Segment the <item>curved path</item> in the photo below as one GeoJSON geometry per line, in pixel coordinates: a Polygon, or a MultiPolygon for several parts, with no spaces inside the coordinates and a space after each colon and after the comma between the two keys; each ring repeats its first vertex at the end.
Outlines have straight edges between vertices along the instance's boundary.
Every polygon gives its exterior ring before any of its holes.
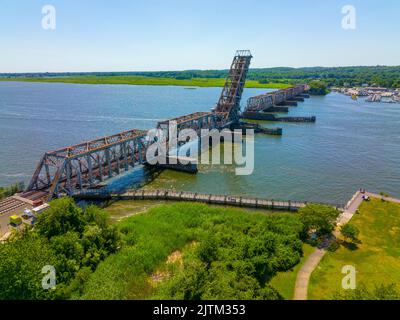
{"type": "Polygon", "coordinates": [[[319,263],[327,251],[323,248],[319,249],[316,249],[309,257],[303,265],[298,272],[295,285],[294,300],[307,300],[307,296],[309,280],[312,273],[319,263]]]}
{"type": "MultiPolygon", "coordinates": [[[[326,253],[326,249],[329,245],[330,241],[328,240],[323,243],[321,247],[315,250],[309,257],[303,265],[298,272],[295,285],[294,300],[307,300],[308,290],[309,281],[312,273],[318,265],[321,260],[326,253]]],[[[337,223],[337,227],[334,233],[335,237],[338,234],[340,226],[345,224],[350,221],[350,220],[362,202],[363,200],[361,192],[357,191],[352,198],[348,203],[345,210],[339,217],[337,223]]]]}
{"type": "MultiPolygon", "coordinates": [[[[326,253],[326,249],[329,245],[330,241],[328,239],[322,246],[314,251],[303,265],[298,272],[295,285],[294,300],[307,300],[308,292],[308,287],[310,278],[312,273],[318,265],[321,260],[326,253]]],[[[339,217],[337,222],[337,226],[334,232],[334,236],[338,237],[339,231],[341,226],[349,222],[363,201],[363,194],[359,191],[357,191],[352,198],[348,203],[345,210],[339,217]]],[[[364,193],[371,198],[378,198],[387,201],[396,203],[400,203],[400,199],[397,199],[389,197],[383,197],[377,194],[369,192],[364,193]]]]}

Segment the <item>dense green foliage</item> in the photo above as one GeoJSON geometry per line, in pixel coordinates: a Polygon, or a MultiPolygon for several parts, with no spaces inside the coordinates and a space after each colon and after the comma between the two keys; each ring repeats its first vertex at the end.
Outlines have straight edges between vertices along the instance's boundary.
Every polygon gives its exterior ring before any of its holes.
{"type": "Polygon", "coordinates": [[[7,187],[0,187],[0,200],[13,195],[18,192],[19,192],[23,190],[23,183],[15,183],[17,184],[13,184],[7,187]]]}
{"type": "Polygon", "coordinates": [[[294,68],[284,68],[252,69],[249,73],[249,79],[269,82],[298,83],[309,83],[314,80],[321,80],[329,86],[349,86],[374,85],[388,87],[395,87],[400,88],[400,66],[352,66],[350,67],[316,67],[294,68]]]}
{"type": "Polygon", "coordinates": [[[31,232],[26,232],[11,242],[0,244],[0,299],[48,299],[53,297],[54,291],[42,290],[42,279],[44,275],[41,272],[43,267],[47,265],[54,265],[58,262],[56,256],[47,240],[37,236],[31,232]]]}
{"type": "Polygon", "coordinates": [[[302,254],[302,243],[299,238],[303,227],[298,217],[290,214],[263,215],[232,209],[210,207],[206,205],[189,203],[179,203],[152,208],[145,214],[136,215],[121,221],[119,226],[124,244],[122,249],[104,260],[90,277],[83,290],[82,299],[132,299],[155,298],[182,299],[274,299],[281,298],[280,294],[267,283],[279,271],[288,270],[299,262],[302,254]],[[168,258],[176,249],[183,252],[182,267],[174,269],[170,277],[155,287],[150,283],[151,276],[168,258]],[[190,249],[184,250],[189,245],[190,249]]]}
{"type": "Polygon", "coordinates": [[[285,300],[292,300],[294,296],[295,286],[297,278],[298,273],[302,266],[307,261],[309,257],[316,249],[312,246],[306,243],[303,243],[303,255],[299,263],[291,269],[287,271],[279,272],[272,278],[269,284],[277,290],[282,295],[285,300]]]}
{"type": "Polygon", "coordinates": [[[309,93],[313,95],[325,95],[330,92],[329,91],[326,86],[325,82],[318,80],[314,80],[310,82],[310,88],[309,93]]]}
{"type": "Polygon", "coordinates": [[[306,237],[309,231],[316,232],[317,235],[324,235],[329,234],[333,231],[336,224],[336,221],[339,215],[339,211],[332,207],[318,204],[310,204],[305,207],[301,208],[299,211],[300,218],[303,223],[303,236],[306,237]]]}
{"type": "Polygon", "coordinates": [[[360,232],[358,228],[354,225],[350,223],[349,223],[341,227],[340,231],[343,236],[353,241],[357,240],[357,238],[360,232]]]}
{"type": "Polygon", "coordinates": [[[392,283],[387,285],[383,284],[375,285],[374,289],[370,289],[364,284],[358,285],[356,289],[352,290],[340,291],[333,295],[332,299],[337,300],[400,300],[400,292],[397,288],[396,284],[392,283]]]}
{"type": "MultiPolygon", "coordinates": [[[[400,88],[400,66],[353,66],[351,67],[316,67],[294,68],[285,67],[250,69],[248,76],[248,80],[253,80],[262,84],[274,83],[279,84],[309,83],[313,80],[322,80],[329,86],[349,86],[374,85],[388,87],[395,87],[400,88]]],[[[185,71],[170,71],[148,72],[105,72],[83,73],[47,73],[25,74],[0,74],[0,81],[3,76],[6,79],[18,77],[27,78],[60,77],[103,77],[107,78],[118,77],[130,77],[134,76],[138,77],[167,78],[177,80],[189,80],[201,78],[210,79],[221,79],[227,76],[228,70],[189,70],[185,71]]]]}
{"type": "Polygon", "coordinates": [[[98,263],[111,253],[116,252],[118,245],[118,234],[116,229],[109,225],[107,214],[102,210],[94,206],[89,206],[83,210],[75,205],[72,199],[64,198],[50,202],[50,208],[40,215],[34,229],[25,231],[0,247],[0,298],[7,299],[33,299],[56,298],[67,298],[75,291],[80,289],[81,284],[96,267],[98,263]],[[47,291],[42,289],[41,282],[44,275],[40,272],[45,265],[54,265],[56,272],[56,290],[47,291]]]}

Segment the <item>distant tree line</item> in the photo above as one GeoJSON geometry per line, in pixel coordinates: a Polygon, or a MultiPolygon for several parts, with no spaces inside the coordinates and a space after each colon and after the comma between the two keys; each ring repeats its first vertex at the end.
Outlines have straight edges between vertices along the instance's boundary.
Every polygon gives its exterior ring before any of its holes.
{"type": "MultiPolygon", "coordinates": [[[[400,88],[400,66],[355,66],[351,67],[313,67],[295,68],[283,67],[250,69],[247,79],[258,81],[261,83],[309,83],[315,80],[322,80],[328,87],[335,86],[360,86],[364,85],[373,86],[381,86],[391,88],[400,88]]],[[[56,77],[79,76],[134,76],[159,77],[181,79],[204,78],[225,78],[229,71],[225,69],[223,70],[197,70],[175,71],[132,72],[118,72],[66,73],[18,73],[0,74],[0,77],[5,77],[9,78],[18,77],[56,77]]]]}

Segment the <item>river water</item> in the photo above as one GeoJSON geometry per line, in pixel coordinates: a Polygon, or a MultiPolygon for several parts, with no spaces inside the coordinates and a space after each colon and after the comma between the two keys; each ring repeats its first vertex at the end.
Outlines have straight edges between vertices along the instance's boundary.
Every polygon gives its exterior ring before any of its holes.
{"type": "MultiPolygon", "coordinates": [[[[290,107],[289,115],[317,116],[316,124],[275,123],[263,123],[268,127],[278,126],[283,128],[283,137],[257,135],[255,141],[255,172],[248,176],[236,176],[234,166],[201,166],[197,176],[166,170],[147,186],[151,188],[173,188],[187,191],[254,196],[267,198],[318,201],[344,204],[360,186],[373,191],[383,191],[400,198],[400,104],[368,103],[361,99],[356,101],[335,92],[323,97],[313,97],[299,103],[298,107],[290,107]]],[[[98,137],[134,128],[145,129],[154,127],[158,120],[198,111],[209,111],[218,99],[221,88],[198,88],[194,90],[171,86],[91,85],[47,83],[0,82],[0,186],[19,181],[28,181],[40,157],[44,152],[98,137]]],[[[269,91],[264,89],[245,89],[242,104],[251,96],[269,91]]]]}

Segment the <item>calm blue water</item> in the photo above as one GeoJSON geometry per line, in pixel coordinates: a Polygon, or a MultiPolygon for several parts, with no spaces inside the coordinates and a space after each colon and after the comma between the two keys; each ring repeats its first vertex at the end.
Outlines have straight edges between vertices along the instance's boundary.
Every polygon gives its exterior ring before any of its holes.
{"type": "MultiPolygon", "coordinates": [[[[276,126],[284,127],[284,134],[281,138],[257,135],[255,145],[255,170],[252,176],[236,176],[231,166],[214,167],[201,167],[198,175],[189,175],[165,170],[150,186],[205,192],[239,194],[273,198],[334,202],[344,202],[361,186],[374,191],[385,191],[394,196],[400,197],[400,104],[375,104],[352,100],[346,96],[333,93],[325,97],[314,97],[290,109],[289,115],[317,115],[317,124],[264,124],[269,127],[276,126]]],[[[147,129],[153,127],[158,120],[196,111],[208,111],[216,104],[221,88],[199,88],[195,90],[187,90],[182,87],[109,85],[83,85],[69,84],[0,82],[0,186],[29,179],[41,155],[46,151],[98,137],[133,128],[147,129]]],[[[251,96],[268,91],[264,89],[245,89],[243,103],[251,96]]]]}

